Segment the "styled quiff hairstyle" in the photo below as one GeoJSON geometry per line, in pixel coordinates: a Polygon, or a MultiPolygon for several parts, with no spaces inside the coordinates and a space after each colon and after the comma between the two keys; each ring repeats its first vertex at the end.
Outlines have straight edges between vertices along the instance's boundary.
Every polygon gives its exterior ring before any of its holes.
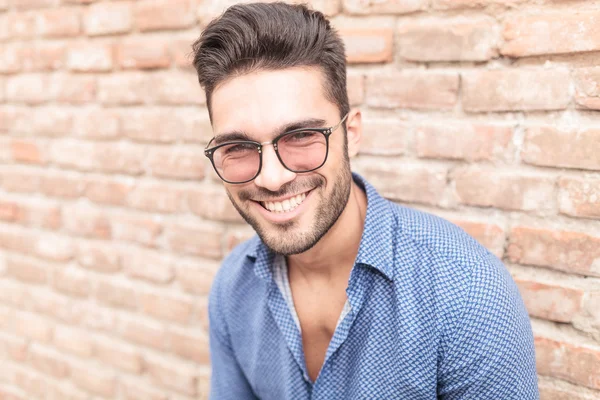
{"type": "Polygon", "coordinates": [[[231,6],[218,18],[210,22],[199,38],[193,45],[194,60],[193,64],[197,72],[199,81],[206,94],[208,108],[212,120],[211,105],[211,95],[218,85],[230,78],[259,70],[276,70],[301,66],[320,67],[325,76],[324,91],[326,97],[340,109],[340,118],[350,110],[346,86],[346,62],[344,45],[338,34],[321,12],[308,9],[305,5],[292,5],[281,2],[241,4],[231,6]]]}

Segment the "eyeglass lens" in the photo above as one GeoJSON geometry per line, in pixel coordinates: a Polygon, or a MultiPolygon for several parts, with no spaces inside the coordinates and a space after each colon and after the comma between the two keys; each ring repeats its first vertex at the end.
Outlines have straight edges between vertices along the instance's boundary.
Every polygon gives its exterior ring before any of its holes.
{"type": "MultiPolygon", "coordinates": [[[[327,138],[322,132],[306,130],[291,133],[280,138],[277,142],[277,151],[282,162],[287,169],[296,172],[305,172],[313,170],[321,166],[325,160],[327,153],[327,138]]],[[[213,160],[216,170],[223,179],[230,182],[244,182],[252,179],[258,174],[260,166],[260,156],[256,144],[245,142],[237,142],[222,146],[214,151],[213,160]]]]}

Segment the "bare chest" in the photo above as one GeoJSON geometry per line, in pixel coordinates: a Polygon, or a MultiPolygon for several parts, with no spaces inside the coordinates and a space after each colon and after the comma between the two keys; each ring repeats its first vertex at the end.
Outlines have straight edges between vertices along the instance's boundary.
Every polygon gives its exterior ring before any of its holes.
{"type": "Polygon", "coordinates": [[[294,300],[294,306],[300,322],[305,360],[309,376],[314,383],[323,364],[327,349],[335,331],[340,316],[347,298],[345,291],[345,287],[341,290],[328,290],[316,292],[308,289],[291,285],[292,293],[294,300]]]}

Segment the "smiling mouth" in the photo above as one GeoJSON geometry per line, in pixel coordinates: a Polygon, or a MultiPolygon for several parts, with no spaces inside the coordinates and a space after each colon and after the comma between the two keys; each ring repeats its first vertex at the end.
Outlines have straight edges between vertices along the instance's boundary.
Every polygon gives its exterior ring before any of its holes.
{"type": "Polygon", "coordinates": [[[259,202],[263,207],[269,211],[277,214],[281,214],[286,213],[292,211],[296,208],[306,199],[307,195],[310,191],[308,191],[289,198],[282,201],[263,201],[259,202]]]}

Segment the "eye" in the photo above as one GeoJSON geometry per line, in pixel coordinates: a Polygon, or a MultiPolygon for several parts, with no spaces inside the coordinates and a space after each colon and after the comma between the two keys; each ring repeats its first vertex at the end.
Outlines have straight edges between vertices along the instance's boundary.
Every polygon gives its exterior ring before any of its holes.
{"type": "Polygon", "coordinates": [[[292,143],[297,142],[308,142],[314,140],[314,139],[319,137],[320,133],[315,131],[305,130],[307,131],[300,131],[290,134],[285,137],[285,141],[288,142],[292,143]]]}
{"type": "Polygon", "coordinates": [[[235,143],[237,144],[226,145],[221,148],[225,155],[235,155],[249,152],[254,151],[256,150],[256,146],[254,144],[250,143],[235,143]]]}

